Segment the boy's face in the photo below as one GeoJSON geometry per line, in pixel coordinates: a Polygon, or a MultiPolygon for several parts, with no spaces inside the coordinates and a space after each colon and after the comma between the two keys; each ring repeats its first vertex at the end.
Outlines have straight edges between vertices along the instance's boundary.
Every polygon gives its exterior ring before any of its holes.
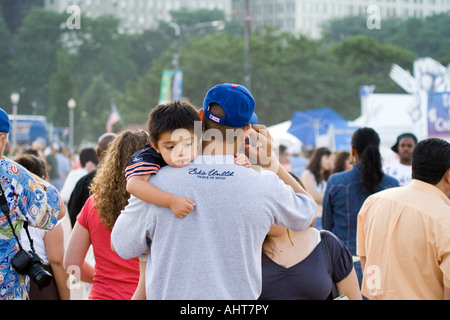
{"type": "Polygon", "coordinates": [[[184,129],[179,129],[172,132],[165,132],[160,135],[156,145],[152,142],[153,147],[162,157],[167,164],[173,167],[183,167],[192,162],[197,155],[198,143],[193,131],[191,131],[184,129]]]}

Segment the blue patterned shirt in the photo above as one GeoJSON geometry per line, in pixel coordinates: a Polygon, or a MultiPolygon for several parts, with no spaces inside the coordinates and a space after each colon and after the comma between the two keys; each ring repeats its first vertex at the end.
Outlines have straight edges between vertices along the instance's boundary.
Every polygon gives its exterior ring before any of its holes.
{"type": "MultiPolygon", "coordinates": [[[[57,218],[60,210],[60,199],[57,190],[49,184],[43,184],[34,179],[23,167],[8,159],[4,158],[0,160],[0,183],[5,193],[9,208],[9,214],[17,236],[22,231],[24,221],[28,221],[29,225],[35,227],[48,230],[53,229],[58,222],[57,218]]],[[[29,281],[29,277],[19,275],[11,265],[11,260],[19,250],[19,248],[7,218],[3,212],[0,212],[0,300],[24,299],[28,299],[29,281]]]]}

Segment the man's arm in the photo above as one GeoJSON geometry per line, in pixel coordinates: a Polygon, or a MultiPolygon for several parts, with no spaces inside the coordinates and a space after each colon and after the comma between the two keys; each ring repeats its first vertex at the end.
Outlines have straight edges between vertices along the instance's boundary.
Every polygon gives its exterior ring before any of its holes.
{"type": "Polygon", "coordinates": [[[149,249],[149,241],[147,237],[149,230],[147,230],[148,226],[146,222],[151,214],[148,209],[151,205],[131,195],[128,205],[127,205],[119,216],[114,225],[111,235],[111,247],[116,253],[124,259],[129,259],[147,253],[149,249]]]}
{"type": "Polygon", "coordinates": [[[246,148],[250,155],[251,159],[256,159],[259,165],[265,169],[274,172],[286,184],[292,187],[295,192],[305,194],[312,198],[308,192],[303,187],[280,163],[277,156],[272,151],[272,139],[265,125],[253,125],[253,129],[250,133],[250,136],[258,142],[257,146],[253,147],[246,144],[246,148]]]}
{"type": "Polygon", "coordinates": [[[277,156],[272,153],[271,137],[266,127],[262,125],[254,125],[253,129],[250,133],[250,137],[257,140],[257,146],[245,145],[250,159],[256,159],[258,164],[264,169],[274,172],[279,177],[278,184],[275,180],[272,188],[271,195],[275,198],[270,202],[277,208],[274,208],[275,213],[275,224],[284,226],[294,231],[301,231],[310,226],[315,217],[317,205],[310,195],[304,188],[301,181],[296,179],[280,164],[277,156]]]}

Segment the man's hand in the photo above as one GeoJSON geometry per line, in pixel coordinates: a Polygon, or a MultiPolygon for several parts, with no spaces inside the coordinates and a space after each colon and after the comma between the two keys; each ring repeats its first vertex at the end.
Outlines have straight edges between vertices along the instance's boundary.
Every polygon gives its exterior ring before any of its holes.
{"type": "Polygon", "coordinates": [[[266,126],[262,125],[253,125],[253,129],[249,133],[249,141],[255,141],[255,143],[246,144],[246,151],[248,154],[251,163],[255,163],[259,165],[265,169],[270,170],[276,173],[278,172],[280,165],[278,158],[272,151],[272,138],[266,126]]]}

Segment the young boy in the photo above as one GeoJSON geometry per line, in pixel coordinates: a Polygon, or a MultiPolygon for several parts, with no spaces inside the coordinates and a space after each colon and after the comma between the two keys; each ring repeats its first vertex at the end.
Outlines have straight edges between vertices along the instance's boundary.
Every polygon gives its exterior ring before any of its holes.
{"type": "MultiPolygon", "coordinates": [[[[177,217],[182,218],[186,216],[194,209],[195,203],[189,198],[172,194],[164,191],[152,185],[149,181],[152,174],[156,174],[159,169],[167,165],[175,167],[184,167],[197,157],[199,142],[201,137],[196,136],[194,130],[194,125],[195,121],[200,121],[198,113],[194,106],[186,102],[173,102],[160,105],[151,111],[147,124],[150,137],[150,142],[145,149],[139,151],[132,156],[130,163],[126,170],[127,190],[129,193],[142,200],[163,207],[170,208],[177,217]]],[[[243,155],[237,155],[236,159],[236,163],[240,165],[249,166],[248,159],[243,155]]]]}
{"type": "Polygon", "coordinates": [[[194,129],[194,125],[195,121],[200,121],[197,110],[191,104],[184,102],[172,102],[174,103],[162,104],[151,111],[147,124],[150,137],[150,141],[146,148],[134,154],[131,159],[130,164],[126,169],[127,191],[131,194],[142,200],[164,207],[170,208],[176,216],[181,218],[186,216],[195,206],[194,202],[190,199],[182,196],[177,196],[159,189],[148,182],[152,174],[156,174],[159,169],[167,165],[178,167],[183,167],[191,162],[197,155],[198,144],[200,137],[195,136],[194,129]]]}

